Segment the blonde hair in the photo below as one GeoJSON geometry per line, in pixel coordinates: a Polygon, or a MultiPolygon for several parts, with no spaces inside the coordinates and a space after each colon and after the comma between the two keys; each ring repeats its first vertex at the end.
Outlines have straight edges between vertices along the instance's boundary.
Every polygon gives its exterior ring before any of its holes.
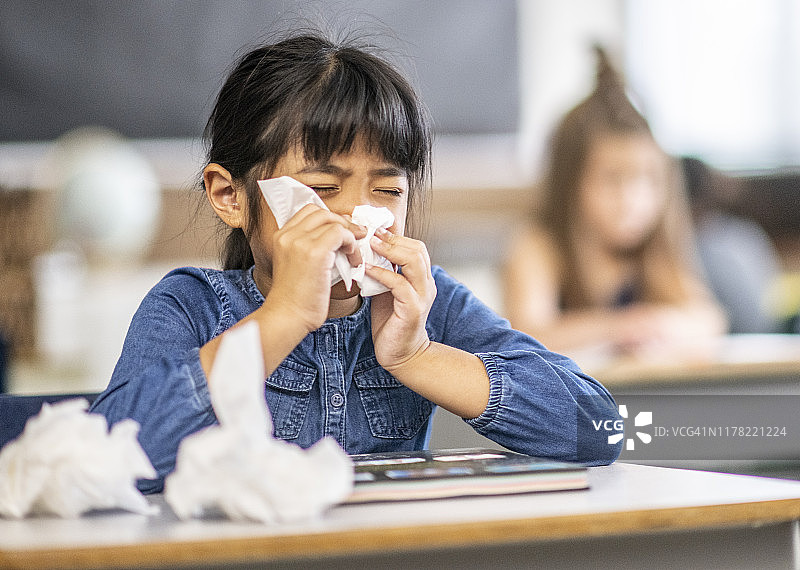
{"type": "MultiPolygon", "coordinates": [[[[586,168],[588,156],[595,142],[611,135],[648,137],[658,149],[647,121],[631,102],[621,78],[612,66],[604,50],[596,46],[597,60],[596,87],[590,95],[566,114],[558,124],[551,138],[548,160],[541,188],[540,200],[534,214],[535,220],[553,237],[561,259],[561,308],[572,309],[590,305],[585,278],[581,273],[572,237],[574,227],[581,222],[578,194],[586,168]]],[[[689,220],[689,211],[677,163],[664,154],[667,171],[666,182],[668,189],[664,211],[651,234],[630,256],[639,265],[640,282],[637,300],[655,302],[679,302],[689,295],[688,276],[694,272],[692,257],[692,231],[689,220]]]]}

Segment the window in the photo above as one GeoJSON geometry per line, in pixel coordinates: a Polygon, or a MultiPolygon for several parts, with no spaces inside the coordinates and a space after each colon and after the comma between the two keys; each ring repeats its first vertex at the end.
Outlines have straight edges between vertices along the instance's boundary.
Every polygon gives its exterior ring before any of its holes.
{"type": "Polygon", "coordinates": [[[627,80],[638,97],[659,141],[672,154],[696,154],[723,169],[769,168],[800,165],[800,0],[628,0],[625,5],[625,55],[627,80]]]}

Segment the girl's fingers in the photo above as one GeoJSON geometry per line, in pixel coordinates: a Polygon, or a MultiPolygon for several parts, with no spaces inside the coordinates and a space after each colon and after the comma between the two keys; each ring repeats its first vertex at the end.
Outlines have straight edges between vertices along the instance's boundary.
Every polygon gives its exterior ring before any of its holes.
{"type": "Polygon", "coordinates": [[[378,254],[384,257],[390,262],[402,268],[403,276],[414,285],[414,289],[420,290],[431,277],[431,265],[430,258],[424,243],[413,239],[394,235],[388,232],[376,232],[376,236],[371,241],[371,247],[378,254]]]}
{"type": "Polygon", "coordinates": [[[296,228],[302,228],[308,231],[314,227],[329,223],[333,223],[338,224],[352,233],[357,240],[366,236],[366,228],[353,223],[349,218],[339,215],[313,204],[307,204],[291,217],[282,228],[287,231],[296,228]]]}
{"type": "Polygon", "coordinates": [[[372,243],[379,243],[389,248],[385,251],[397,259],[397,262],[387,256],[383,256],[398,265],[411,264],[415,259],[419,258],[423,260],[426,269],[430,270],[431,266],[430,259],[427,248],[423,242],[403,236],[393,234],[387,230],[379,229],[374,234],[379,240],[372,243]]]}
{"type": "Polygon", "coordinates": [[[301,226],[283,234],[278,241],[285,240],[284,244],[287,249],[293,250],[305,260],[313,259],[317,261],[333,252],[340,251],[344,252],[351,264],[358,265],[362,261],[360,252],[357,246],[356,238],[352,232],[337,223],[327,223],[313,227],[305,228],[301,226]]]}
{"type": "Polygon", "coordinates": [[[341,216],[312,204],[303,207],[279,230],[288,243],[296,242],[308,244],[309,248],[314,242],[324,248],[329,248],[335,251],[340,250],[345,253],[350,263],[356,266],[362,262],[361,255],[356,245],[356,240],[362,238],[366,235],[366,229],[341,216]]]}
{"type": "Polygon", "coordinates": [[[401,290],[405,287],[410,287],[410,284],[408,280],[405,276],[379,266],[367,265],[365,269],[365,273],[386,287],[397,297],[400,290],[401,290]]]}
{"type": "Polygon", "coordinates": [[[431,288],[416,289],[404,274],[399,274],[387,269],[378,266],[366,265],[366,274],[386,287],[389,291],[393,300],[392,312],[396,314],[400,319],[405,320],[411,319],[411,322],[417,323],[419,318],[423,324],[436,292],[435,285],[431,283],[431,288]]]}

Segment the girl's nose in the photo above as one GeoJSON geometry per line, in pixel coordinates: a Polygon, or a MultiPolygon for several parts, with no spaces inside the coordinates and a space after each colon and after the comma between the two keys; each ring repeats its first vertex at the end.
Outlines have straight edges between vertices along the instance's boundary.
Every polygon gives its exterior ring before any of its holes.
{"type": "Polygon", "coordinates": [[[335,205],[328,204],[329,209],[333,212],[339,215],[350,218],[353,210],[358,204],[339,202],[335,205]]]}
{"type": "Polygon", "coordinates": [[[354,208],[359,205],[370,203],[370,195],[368,191],[363,188],[352,185],[342,186],[342,191],[333,199],[327,204],[330,210],[340,215],[351,215],[354,208]]]}

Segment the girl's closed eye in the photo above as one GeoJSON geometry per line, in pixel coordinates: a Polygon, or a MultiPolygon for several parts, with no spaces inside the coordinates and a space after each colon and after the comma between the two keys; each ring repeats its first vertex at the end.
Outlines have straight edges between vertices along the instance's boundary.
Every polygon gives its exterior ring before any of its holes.
{"type": "Polygon", "coordinates": [[[374,189],[377,192],[382,193],[398,197],[403,195],[403,191],[401,188],[393,187],[382,187],[374,189]]]}
{"type": "Polygon", "coordinates": [[[334,192],[339,190],[339,187],[335,185],[314,185],[310,187],[318,194],[329,193],[334,192]]]}

